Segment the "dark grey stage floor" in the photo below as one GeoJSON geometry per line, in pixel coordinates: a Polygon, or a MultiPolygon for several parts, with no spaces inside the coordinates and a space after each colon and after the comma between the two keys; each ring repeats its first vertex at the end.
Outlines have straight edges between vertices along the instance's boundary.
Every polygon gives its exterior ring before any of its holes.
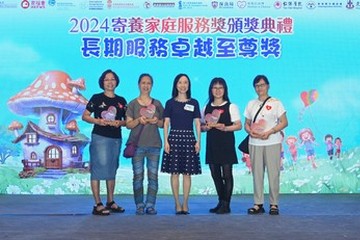
{"type": "Polygon", "coordinates": [[[175,215],[172,196],[158,196],[157,208],[159,215],[151,216],[136,216],[132,195],[116,196],[116,201],[126,209],[126,213],[107,216],[93,216],[91,213],[93,201],[91,196],[78,195],[64,196],[22,195],[0,195],[0,239],[32,239],[36,240],[59,239],[157,239],[251,239],[302,239],[306,240],[315,239],[360,239],[360,195],[281,195],[280,216],[271,216],[267,213],[262,215],[252,216],[246,214],[246,209],[252,205],[252,195],[235,195],[231,205],[232,213],[227,215],[208,214],[208,209],[214,206],[217,201],[216,196],[190,196],[190,215],[175,215]]]}

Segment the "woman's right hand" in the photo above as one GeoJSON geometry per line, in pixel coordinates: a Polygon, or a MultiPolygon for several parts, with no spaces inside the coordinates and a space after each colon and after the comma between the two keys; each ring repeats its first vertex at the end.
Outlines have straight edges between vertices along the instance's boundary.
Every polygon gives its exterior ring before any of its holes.
{"type": "Polygon", "coordinates": [[[250,131],[249,134],[252,138],[262,138],[262,134],[254,131],[250,131]]]}
{"type": "Polygon", "coordinates": [[[142,116],[138,118],[140,124],[144,125],[147,124],[147,121],[145,117],[142,116]]]}
{"type": "Polygon", "coordinates": [[[106,126],[110,124],[108,122],[110,121],[101,118],[97,118],[96,120],[96,124],[102,126],[106,126]]]}
{"type": "Polygon", "coordinates": [[[205,124],[201,125],[201,130],[204,131],[209,131],[212,127],[211,128],[210,124],[206,123],[208,124],[205,124]]]}

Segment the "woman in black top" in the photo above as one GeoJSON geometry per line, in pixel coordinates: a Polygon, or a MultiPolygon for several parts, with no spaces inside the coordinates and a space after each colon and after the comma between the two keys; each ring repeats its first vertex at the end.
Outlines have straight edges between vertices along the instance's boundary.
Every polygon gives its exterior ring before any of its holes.
{"type": "Polygon", "coordinates": [[[126,126],[125,117],[126,107],[127,103],[125,99],[115,94],[115,89],[119,83],[119,78],[117,74],[111,70],[107,70],[99,77],[99,86],[104,90],[102,93],[94,94],[89,101],[82,116],[83,121],[94,124],[90,146],[90,169],[91,187],[95,203],[92,213],[95,215],[108,215],[112,212],[124,212],[125,210],[114,202],[114,193],[116,172],[119,165],[119,158],[122,141],[121,126],[126,126]],[[107,194],[107,200],[106,207],[104,207],[100,197],[100,180],[106,180],[107,194]]]}
{"type": "Polygon", "coordinates": [[[230,103],[227,85],[223,78],[214,78],[211,82],[209,88],[209,101],[205,108],[202,129],[203,131],[207,131],[206,146],[206,164],[209,164],[211,173],[216,189],[219,201],[216,207],[210,209],[210,212],[220,214],[230,213],[230,202],[234,183],[232,171],[232,165],[237,163],[234,131],[240,130],[242,126],[241,124],[239,110],[235,104],[230,103]]]}

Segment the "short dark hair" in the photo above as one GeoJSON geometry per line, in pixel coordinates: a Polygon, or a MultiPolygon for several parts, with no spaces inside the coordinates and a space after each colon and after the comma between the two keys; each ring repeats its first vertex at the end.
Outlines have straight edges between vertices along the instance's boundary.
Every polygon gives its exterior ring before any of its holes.
{"type": "Polygon", "coordinates": [[[146,73],[142,73],[139,77],[138,81],[138,85],[140,83],[142,78],[145,77],[149,77],[152,85],[153,85],[153,78],[150,74],[146,73]]]}
{"type": "Polygon", "coordinates": [[[228,94],[228,88],[225,79],[224,79],[220,77],[217,77],[213,78],[209,86],[208,92],[209,96],[209,103],[213,102],[214,101],[214,97],[212,93],[212,89],[215,84],[218,84],[223,86],[224,88],[224,92],[223,99],[226,101],[230,102],[228,94]]]}
{"type": "Polygon", "coordinates": [[[178,96],[177,83],[179,82],[180,78],[184,76],[185,77],[188,79],[189,85],[187,93],[186,91],[187,97],[189,100],[191,97],[191,87],[190,78],[188,77],[189,76],[183,73],[181,73],[177,75],[174,80],[173,84],[172,93],[172,97],[174,98],[178,96]]]}
{"type": "Polygon", "coordinates": [[[105,77],[108,73],[112,73],[114,75],[116,82],[116,86],[120,85],[119,84],[119,78],[117,74],[113,71],[111,69],[107,69],[109,70],[104,71],[101,75],[98,82],[99,82],[99,84],[100,88],[104,90],[104,81],[105,77]]]}
{"type": "Polygon", "coordinates": [[[326,141],[327,138],[331,138],[333,141],[333,136],[330,134],[326,134],[324,138],[326,141]]]}
{"type": "Polygon", "coordinates": [[[255,86],[261,79],[264,80],[267,85],[269,85],[269,83],[268,78],[264,75],[258,75],[254,78],[253,83],[253,87],[255,87],[255,86]]]}

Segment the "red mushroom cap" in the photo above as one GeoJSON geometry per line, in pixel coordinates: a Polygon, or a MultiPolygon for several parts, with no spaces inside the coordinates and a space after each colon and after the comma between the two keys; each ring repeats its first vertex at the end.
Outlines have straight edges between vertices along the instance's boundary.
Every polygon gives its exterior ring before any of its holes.
{"type": "Polygon", "coordinates": [[[83,78],[79,78],[79,79],[72,80],[68,80],[67,84],[71,87],[74,87],[78,89],[83,90],[85,89],[85,80],[83,78]]]}
{"type": "Polygon", "coordinates": [[[11,98],[9,100],[7,104],[10,110],[17,114],[25,116],[30,115],[39,115],[41,107],[51,107],[64,109],[62,117],[63,123],[67,119],[73,119],[82,114],[87,104],[87,99],[82,96],[78,91],[72,91],[73,87],[79,84],[72,84],[70,76],[64,72],[60,71],[50,71],[40,75],[31,85],[11,98]]]}

